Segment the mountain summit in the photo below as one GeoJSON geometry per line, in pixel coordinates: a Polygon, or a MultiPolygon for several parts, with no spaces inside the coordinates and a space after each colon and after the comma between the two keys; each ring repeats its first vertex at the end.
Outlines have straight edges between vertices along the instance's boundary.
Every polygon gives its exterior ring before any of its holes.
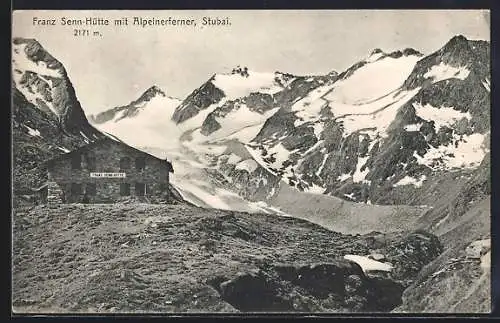
{"type": "Polygon", "coordinates": [[[165,92],[159,87],[155,85],[153,85],[145,91],[143,95],[138,99],[141,100],[145,100],[150,99],[150,98],[155,96],[156,95],[166,96],[165,92]]]}
{"type": "Polygon", "coordinates": [[[121,106],[108,110],[99,113],[95,115],[90,115],[91,122],[94,124],[101,124],[106,122],[111,121],[115,122],[124,118],[136,116],[140,111],[144,110],[150,101],[159,100],[163,100],[175,102],[178,100],[174,98],[167,97],[165,93],[162,89],[155,85],[153,85],[140,95],[138,99],[134,100],[127,105],[121,106]]]}
{"type": "MultiPolygon", "coordinates": [[[[170,119],[174,109],[183,101],[166,95],[165,91],[155,85],[146,90],[135,100],[126,105],[113,108],[94,115],[90,116],[91,123],[100,130],[114,135],[133,146],[143,147],[145,142],[149,146],[163,147],[172,141],[172,137],[167,135],[166,129],[172,129],[172,125],[170,119]],[[134,132],[129,130],[134,128],[134,132]]],[[[181,135],[176,133],[174,136],[181,135]]]]}
{"type": "Polygon", "coordinates": [[[77,98],[73,87],[62,64],[51,55],[34,39],[14,38],[13,43],[12,63],[13,67],[13,86],[31,103],[38,107],[39,109],[57,119],[62,129],[68,133],[73,134],[77,134],[81,131],[85,136],[90,138],[99,134],[91,127],[89,127],[87,120],[80,104],[77,98]]]}

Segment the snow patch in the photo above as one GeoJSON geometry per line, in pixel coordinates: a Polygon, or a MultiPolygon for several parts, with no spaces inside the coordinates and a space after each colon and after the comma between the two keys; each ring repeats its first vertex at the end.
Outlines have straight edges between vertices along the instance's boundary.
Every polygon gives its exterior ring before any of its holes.
{"type": "Polygon", "coordinates": [[[223,91],[227,99],[232,100],[239,98],[248,96],[250,93],[255,92],[273,94],[283,89],[282,87],[277,85],[275,81],[275,73],[263,73],[252,71],[248,71],[249,75],[248,77],[242,76],[239,74],[217,74],[212,82],[215,86],[223,91]]]}
{"type": "Polygon", "coordinates": [[[441,219],[435,224],[435,228],[437,228],[441,226],[449,217],[449,212],[445,217],[441,219]]]}
{"type": "Polygon", "coordinates": [[[231,137],[237,139],[243,143],[247,143],[256,136],[267,119],[279,110],[279,108],[275,108],[265,112],[264,114],[252,111],[243,103],[239,108],[232,111],[224,117],[216,117],[216,121],[221,125],[220,129],[205,137],[205,140],[217,140],[223,138],[231,137]],[[242,130],[245,130],[244,135],[240,138],[237,134],[242,132],[242,130]]]}
{"type": "Polygon", "coordinates": [[[280,143],[278,143],[278,144],[268,150],[269,155],[274,157],[277,160],[271,165],[277,167],[281,167],[282,163],[287,160],[288,160],[291,153],[292,152],[288,150],[280,143]]]}
{"type": "Polygon", "coordinates": [[[329,156],[329,154],[325,154],[323,157],[322,163],[321,164],[319,168],[318,169],[315,174],[318,176],[320,175],[326,164],[326,162],[329,156]]]}
{"type": "Polygon", "coordinates": [[[338,179],[341,183],[342,182],[350,178],[352,176],[349,174],[341,174],[341,175],[337,177],[337,181],[338,179]]]}
{"type": "Polygon", "coordinates": [[[12,44],[13,51],[12,56],[13,68],[23,71],[29,71],[43,76],[47,76],[59,78],[63,76],[60,71],[56,69],[52,69],[47,66],[45,62],[41,61],[37,62],[30,60],[25,51],[27,44],[12,44]]]}
{"type": "Polygon", "coordinates": [[[485,78],[485,80],[480,82],[482,83],[482,84],[489,93],[490,91],[490,82],[489,78],[485,78]]]}
{"type": "Polygon", "coordinates": [[[355,198],[354,193],[350,193],[348,194],[344,194],[344,197],[346,197],[351,200],[354,201],[355,201],[355,198]]]}
{"type": "Polygon", "coordinates": [[[424,74],[424,78],[433,78],[433,83],[452,78],[460,79],[463,80],[469,76],[470,70],[463,66],[461,67],[457,67],[451,66],[442,62],[438,65],[434,65],[428,72],[424,74]]]}
{"type": "Polygon", "coordinates": [[[421,175],[419,179],[414,178],[410,176],[406,176],[393,185],[394,187],[408,185],[413,185],[416,187],[421,187],[423,183],[426,179],[426,175],[421,175]]]}
{"type": "Polygon", "coordinates": [[[323,194],[325,192],[325,188],[317,185],[313,183],[308,187],[304,189],[304,191],[309,193],[316,194],[323,194]]]}
{"type": "Polygon", "coordinates": [[[235,168],[237,170],[244,170],[248,172],[250,174],[254,172],[258,167],[258,164],[252,159],[247,159],[237,164],[235,168]]]}
{"type": "Polygon", "coordinates": [[[361,169],[366,163],[369,158],[369,156],[365,156],[367,157],[358,157],[358,160],[355,172],[352,176],[353,180],[354,183],[365,182],[363,183],[369,182],[365,180],[366,175],[370,172],[367,166],[362,172],[361,169]]]}
{"type": "Polygon", "coordinates": [[[468,112],[463,112],[456,110],[452,107],[444,107],[436,108],[429,104],[423,106],[419,103],[413,103],[414,109],[415,107],[416,115],[425,120],[430,121],[434,121],[435,129],[437,131],[444,126],[451,126],[458,121],[464,118],[471,121],[472,115],[468,112]]]}
{"type": "Polygon", "coordinates": [[[365,256],[353,255],[346,255],[345,254],[344,259],[352,261],[358,264],[362,269],[365,273],[372,271],[384,271],[388,272],[392,271],[393,267],[392,265],[371,259],[365,256]]]}
{"type": "Polygon", "coordinates": [[[417,123],[419,124],[409,124],[405,126],[404,127],[405,131],[410,132],[415,132],[419,131],[422,125],[422,123],[417,123]]]}
{"type": "Polygon", "coordinates": [[[25,97],[29,102],[38,107],[39,107],[42,101],[57,117],[58,114],[52,103],[44,99],[43,95],[40,94],[34,84],[28,87],[21,84],[21,79],[26,72],[31,72],[36,74],[40,79],[48,84],[51,92],[52,88],[52,82],[47,77],[61,78],[62,74],[59,70],[48,68],[44,61],[35,62],[29,59],[25,52],[26,44],[13,44],[12,61],[12,69],[20,71],[12,74],[13,80],[17,88],[25,97]]]}
{"type": "MultiPolygon", "coordinates": [[[[396,58],[387,57],[375,61],[369,60],[369,62],[355,71],[347,78],[334,83],[334,88],[325,99],[331,101],[346,104],[361,104],[384,96],[398,89],[409,76],[420,57],[412,55],[396,58]]],[[[377,58],[377,53],[373,58],[377,58]]]]}
{"type": "Polygon", "coordinates": [[[480,266],[485,272],[490,270],[491,266],[491,251],[488,251],[487,253],[480,257],[480,266]]]}
{"type": "Polygon", "coordinates": [[[255,207],[257,210],[262,212],[262,211],[266,213],[271,214],[282,216],[286,216],[290,217],[290,215],[282,211],[277,207],[273,207],[262,201],[257,201],[259,202],[254,202],[250,203],[250,205],[255,207]]]}
{"type": "Polygon", "coordinates": [[[24,126],[28,129],[28,133],[30,136],[34,136],[41,137],[40,131],[36,129],[30,128],[29,126],[25,125],[24,126]]]}
{"type": "Polygon", "coordinates": [[[416,158],[419,164],[425,165],[434,170],[457,168],[475,168],[480,164],[489,150],[485,147],[484,142],[486,137],[484,134],[477,133],[461,138],[457,135],[454,135],[454,144],[453,142],[448,145],[442,145],[437,147],[429,146],[429,149],[423,157],[414,152],[413,156],[416,158]]]}
{"type": "Polygon", "coordinates": [[[319,122],[317,122],[313,124],[313,129],[315,136],[319,139],[324,129],[324,124],[319,122]]]}
{"type": "MultiPolygon", "coordinates": [[[[280,142],[274,146],[266,148],[268,153],[264,158],[261,153],[260,149],[252,147],[248,145],[245,146],[250,154],[257,163],[274,175],[278,174],[270,168],[281,169],[284,161],[288,160],[291,153],[295,151],[288,151],[280,142]],[[274,160],[273,162],[267,162],[263,160],[268,158],[273,156],[274,160]]],[[[291,165],[282,171],[284,172],[283,176],[294,176],[291,170],[291,165]]]]}
{"type": "MultiPolygon", "coordinates": [[[[354,132],[365,129],[371,130],[375,138],[379,136],[383,138],[387,137],[387,130],[389,126],[395,118],[400,107],[409,101],[421,88],[418,88],[411,91],[402,92],[395,96],[391,97],[392,102],[386,105],[372,113],[362,114],[363,113],[357,114],[347,115],[337,119],[337,120],[342,122],[344,130],[343,136],[345,137],[354,132]]],[[[356,111],[357,107],[353,107],[352,110],[356,111]]]]}
{"type": "Polygon", "coordinates": [[[235,164],[241,161],[241,157],[233,153],[231,153],[228,158],[227,162],[231,164],[235,164]]]}
{"type": "Polygon", "coordinates": [[[111,134],[105,131],[102,131],[103,134],[109,138],[115,141],[120,142],[120,140],[118,138],[111,134]]]}
{"type": "Polygon", "coordinates": [[[294,126],[297,127],[305,123],[310,122],[314,122],[319,120],[321,116],[320,115],[321,110],[329,103],[321,97],[332,89],[332,85],[329,86],[321,86],[312,91],[305,97],[296,101],[291,107],[291,111],[296,113],[295,114],[298,119],[294,121],[294,126]]]}

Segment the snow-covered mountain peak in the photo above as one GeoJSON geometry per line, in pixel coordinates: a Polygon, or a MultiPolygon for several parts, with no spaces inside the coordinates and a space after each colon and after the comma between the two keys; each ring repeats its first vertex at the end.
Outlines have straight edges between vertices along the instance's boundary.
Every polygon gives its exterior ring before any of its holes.
{"type": "Polygon", "coordinates": [[[170,119],[175,109],[182,101],[177,99],[166,96],[163,92],[153,91],[148,90],[138,99],[125,106],[120,106],[100,113],[94,116],[90,116],[91,122],[100,130],[114,135],[120,139],[137,148],[147,145],[157,147],[165,147],[180,136],[175,125],[170,119]],[[134,128],[134,132],[129,130],[134,128]],[[170,133],[171,129],[175,133],[170,133]]]}
{"type": "Polygon", "coordinates": [[[384,54],[384,51],[383,50],[379,48],[375,48],[375,50],[374,48],[370,54],[370,56],[378,54],[384,54]]]}
{"type": "Polygon", "coordinates": [[[413,55],[422,57],[424,54],[413,48],[405,48],[402,52],[402,53],[404,56],[408,56],[413,55]]]}
{"type": "Polygon", "coordinates": [[[157,85],[153,85],[144,92],[143,96],[154,96],[159,95],[165,97],[166,95],[164,91],[159,87],[157,85]]]}
{"type": "Polygon", "coordinates": [[[254,71],[245,67],[243,68],[239,68],[233,69],[232,73],[222,74],[215,74],[210,82],[224,93],[226,99],[231,100],[247,96],[251,93],[254,92],[274,94],[283,89],[280,76],[273,73],[260,72],[254,71]]]}
{"type": "Polygon", "coordinates": [[[373,62],[383,57],[386,54],[379,48],[375,48],[365,60],[367,62],[373,62]]]}
{"type": "Polygon", "coordinates": [[[200,119],[203,121],[206,116],[212,112],[218,110],[222,113],[229,112],[230,107],[240,107],[240,103],[247,100],[257,110],[262,110],[262,104],[268,105],[273,103],[276,97],[294,81],[298,78],[288,73],[276,72],[262,72],[238,66],[229,73],[218,73],[211,76],[209,80],[189,95],[175,111],[172,118],[177,124],[181,123],[196,116],[201,113],[200,119]]]}
{"type": "Polygon", "coordinates": [[[52,93],[56,83],[60,83],[60,80],[65,77],[65,71],[61,64],[44,49],[35,39],[14,38],[12,46],[12,60],[13,82],[15,87],[25,96],[28,101],[47,113],[53,113],[57,118],[62,112],[54,105],[52,93]]]}
{"type": "Polygon", "coordinates": [[[110,129],[106,128],[103,124],[116,122],[126,118],[135,118],[140,114],[142,118],[147,117],[166,118],[170,119],[171,116],[174,110],[182,101],[179,99],[167,96],[164,91],[155,85],[149,88],[137,99],[126,105],[113,108],[94,115],[90,115],[91,122],[94,124],[99,125],[102,130],[109,132],[110,129]]]}
{"type": "Polygon", "coordinates": [[[333,70],[331,71],[326,75],[328,77],[335,78],[340,74],[336,71],[333,70]]]}
{"type": "Polygon", "coordinates": [[[452,49],[465,48],[467,48],[469,44],[469,41],[465,36],[461,35],[456,35],[450,39],[443,47],[442,50],[444,51],[448,51],[452,49]]]}
{"type": "MultiPolygon", "coordinates": [[[[142,105],[156,98],[172,101],[177,101],[180,105],[181,101],[182,100],[175,97],[169,96],[166,95],[166,92],[156,85],[152,85],[154,86],[149,87],[139,98],[131,102],[129,105],[137,106],[142,105]]],[[[170,104],[167,105],[170,106],[170,104]]]]}
{"type": "Polygon", "coordinates": [[[410,76],[405,82],[403,88],[408,89],[424,86],[428,86],[441,81],[462,80],[469,78],[471,71],[474,78],[479,82],[484,81],[489,75],[489,59],[490,55],[489,42],[478,40],[469,40],[461,35],[457,35],[448,41],[443,47],[431,54],[421,59],[416,65],[410,76]]]}
{"type": "Polygon", "coordinates": [[[65,133],[83,137],[87,141],[92,140],[101,136],[96,130],[89,125],[81,106],[76,96],[75,91],[68,77],[65,69],[61,63],[43,48],[41,44],[34,39],[18,38],[12,39],[12,86],[18,91],[20,96],[43,114],[58,124],[58,125],[65,133]]]}
{"type": "Polygon", "coordinates": [[[58,61],[44,49],[40,43],[34,39],[20,38],[14,38],[12,42],[12,59],[16,64],[15,68],[17,67],[27,71],[31,71],[43,75],[58,77],[60,77],[64,69],[61,63],[58,61]]]}
{"type": "Polygon", "coordinates": [[[397,50],[388,53],[379,48],[375,48],[370,54],[364,61],[364,62],[369,63],[375,62],[382,59],[387,58],[397,59],[403,57],[413,56],[417,57],[421,57],[424,55],[423,54],[416,50],[412,48],[406,48],[403,50],[397,50]]]}

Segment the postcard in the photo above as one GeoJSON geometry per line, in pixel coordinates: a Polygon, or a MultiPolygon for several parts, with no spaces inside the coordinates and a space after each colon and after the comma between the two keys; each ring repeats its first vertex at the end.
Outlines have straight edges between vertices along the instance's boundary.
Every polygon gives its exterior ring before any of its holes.
{"type": "Polygon", "coordinates": [[[13,160],[12,265],[12,312],[17,313],[137,314],[244,313],[487,313],[491,312],[490,39],[490,12],[486,10],[14,10],[12,18],[12,156],[13,160]]]}

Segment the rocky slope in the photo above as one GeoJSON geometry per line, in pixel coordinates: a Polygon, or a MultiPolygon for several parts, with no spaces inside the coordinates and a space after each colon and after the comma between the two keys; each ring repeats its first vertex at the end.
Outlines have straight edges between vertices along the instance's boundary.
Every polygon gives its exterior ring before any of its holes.
{"type": "Polygon", "coordinates": [[[75,91],[62,64],[49,54],[37,41],[30,39],[14,38],[13,42],[12,63],[12,94],[13,98],[12,115],[14,191],[20,195],[29,193],[43,182],[43,170],[38,167],[41,162],[55,155],[66,152],[105,136],[88,123],[81,106],[75,95],[75,91]]]}
{"type": "Polygon", "coordinates": [[[181,312],[386,312],[401,304],[403,288],[411,284],[416,272],[440,253],[442,247],[436,237],[424,232],[405,232],[390,235],[386,234],[348,235],[333,232],[303,220],[286,217],[205,209],[180,205],[119,204],[115,205],[67,205],[56,208],[41,206],[29,209],[16,209],[13,219],[15,233],[13,244],[13,304],[15,312],[94,312],[103,313],[146,312],[150,313],[181,312]]]}
{"type": "MultiPolygon", "coordinates": [[[[490,204],[491,188],[490,159],[487,155],[479,168],[466,174],[454,174],[458,177],[462,177],[462,181],[448,186],[454,188],[447,192],[435,207],[419,218],[417,225],[436,234],[443,245],[443,253],[423,268],[415,282],[403,293],[403,304],[394,311],[401,312],[454,312],[463,313],[478,312],[487,313],[491,311],[491,213],[490,204]]],[[[443,179],[450,184],[450,179],[443,179]]]]}

